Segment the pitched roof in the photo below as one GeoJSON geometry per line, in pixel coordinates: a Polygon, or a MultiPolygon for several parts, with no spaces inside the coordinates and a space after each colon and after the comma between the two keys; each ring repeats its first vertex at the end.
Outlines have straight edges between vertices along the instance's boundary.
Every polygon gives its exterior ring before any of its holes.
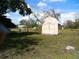
{"type": "Polygon", "coordinates": [[[54,23],[58,23],[58,20],[56,18],[49,16],[45,18],[44,21],[44,22],[49,23],[47,22],[54,23]]]}
{"type": "Polygon", "coordinates": [[[7,16],[4,16],[0,15],[0,23],[4,25],[5,27],[10,28],[15,28],[17,26],[15,24],[11,22],[11,19],[7,18],[5,17],[7,16]]]}

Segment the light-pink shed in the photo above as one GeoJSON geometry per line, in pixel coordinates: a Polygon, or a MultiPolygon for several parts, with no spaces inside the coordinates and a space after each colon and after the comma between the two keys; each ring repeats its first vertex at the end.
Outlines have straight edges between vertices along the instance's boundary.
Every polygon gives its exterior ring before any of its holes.
{"type": "Polygon", "coordinates": [[[44,21],[43,25],[42,26],[42,34],[45,34],[56,35],[58,34],[58,20],[56,18],[49,16],[45,18],[44,21]]]}

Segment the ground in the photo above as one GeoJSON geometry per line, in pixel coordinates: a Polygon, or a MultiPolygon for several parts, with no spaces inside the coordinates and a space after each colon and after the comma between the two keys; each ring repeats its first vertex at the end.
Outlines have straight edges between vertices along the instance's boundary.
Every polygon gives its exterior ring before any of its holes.
{"type": "Polygon", "coordinates": [[[9,34],[7,39],[1,48],[0,54],[0,58],[3,59],[78,59],[79,57],[79,51],[78,53],[79,49],[79,29],[68,29],[66,30],[61,30],[59,34],[60,35],[55,36],[49,35],[42,35],[39,33],[32,32],[24,33],[20,33],[14,32],[10,34],[9,34]],[[74,52],[73,50],[71,51],[68,51],[64,48],[67,46],[71,46],[75,47],[75,48],[74,52]]]}

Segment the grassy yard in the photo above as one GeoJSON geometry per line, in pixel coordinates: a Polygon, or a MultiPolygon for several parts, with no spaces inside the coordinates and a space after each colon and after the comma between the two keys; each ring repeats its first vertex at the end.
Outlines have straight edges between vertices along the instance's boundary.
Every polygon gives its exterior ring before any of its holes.
{"type": "Polygon", "coordinates": [[[30,33],[18,33],[14,32],[10,34],[9,34],[7,39],[1,48],[0,54],[0,58],[3,59],[79,59],[79,51],[78,53],[79,49],[79,30],[77,29],[70,30],[68,29],[69,30],[64,30],[60,31],[60,34],[56,36],[48,35],[42,35],[38,33],[28,32],[30,33]],[[75,47],[75,51],[69,51],[65,50],[66,45],[67,46],[73,46],[75,47]]]}

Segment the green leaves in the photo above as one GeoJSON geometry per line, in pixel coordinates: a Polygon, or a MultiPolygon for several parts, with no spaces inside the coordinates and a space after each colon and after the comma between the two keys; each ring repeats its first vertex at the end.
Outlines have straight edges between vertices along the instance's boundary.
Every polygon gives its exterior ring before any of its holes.
{"type": "Polygon", "coordinates": [[[14,11],[19,10],[19,13],[22,15],[31,14],[32,13],[31,9],[27,7],[27,5],[24,0],[1,0],[0,3],[0,14],[4,14],[8,12],[5,11],[8,9],[13,12],[16,12],[14,11]]]}

